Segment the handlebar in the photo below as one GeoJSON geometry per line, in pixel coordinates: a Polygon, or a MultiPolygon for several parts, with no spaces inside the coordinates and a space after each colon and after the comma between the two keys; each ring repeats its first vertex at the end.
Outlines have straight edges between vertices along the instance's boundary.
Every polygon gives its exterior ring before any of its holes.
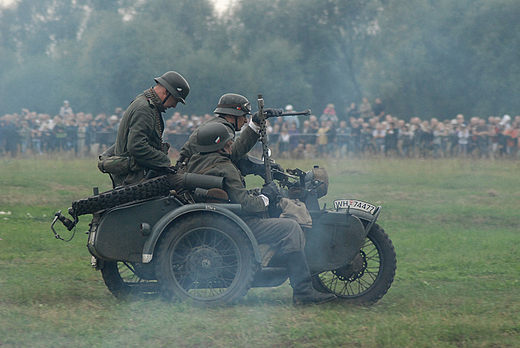
{"type": "Polygon", "coordinates": [[[72,236],[69,240],[64,239],[58,234],[54,228],[54,226],[58,220],[66,227],[68,231],[70,231],[75,227],[78,222],[78,220],[76,216],[73,221],[69,219],[62,214],[61,215],[61,210],[55,213],[55,217],[51,225],[51,229],[54,233],[56,239],[58,239],[69,242],[73,238],[74,234],[72,236]]]}

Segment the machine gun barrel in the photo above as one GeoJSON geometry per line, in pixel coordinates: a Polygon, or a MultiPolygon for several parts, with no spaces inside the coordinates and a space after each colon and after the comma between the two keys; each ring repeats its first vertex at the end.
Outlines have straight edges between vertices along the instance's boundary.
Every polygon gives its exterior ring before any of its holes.
{"type": "Polygon", "coordinates": [[[293,111],[295,112],[284,112],[277,116],[306,116],[311,114],[311,110],[309,109],[306,110],[301,112],[293,111]]]}

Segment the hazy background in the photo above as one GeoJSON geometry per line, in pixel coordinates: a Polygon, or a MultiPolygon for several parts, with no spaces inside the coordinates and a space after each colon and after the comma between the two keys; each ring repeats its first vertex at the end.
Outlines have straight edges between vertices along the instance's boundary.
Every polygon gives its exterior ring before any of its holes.
{"type": "Polygon", "coordinates": [[[180,108],[180,112],[200,114],[212,111],[220,95],[229,91],[246,95],[255,104],[257,93],[263,93],[268,106],[282,107],[290,102],[298,109],[310,108],[319,115],[327,103],[334,103],[340,114],[350,102],[360,102],[362,97],[382,98],[388,112],[400,118],[453,118],[457,113],[482,117],[507,113],[517,115],[520,109],[519,84],[520,25],[517,18],[520,11],[520,2],[513,0],[356,0],[233,0],[229,9],[225,3],[216,11],[212,0],[19,0],[0,11],[0,114],[20,112],[22,108],[53,114],[57,113],[64,99],[69,100],[75,111],[111,113],[117,107],[125,108],[136,95],[153,84],[153,78],[169,70],[177,70],[186,77],[192,88],[187,105],[180,108]]]}

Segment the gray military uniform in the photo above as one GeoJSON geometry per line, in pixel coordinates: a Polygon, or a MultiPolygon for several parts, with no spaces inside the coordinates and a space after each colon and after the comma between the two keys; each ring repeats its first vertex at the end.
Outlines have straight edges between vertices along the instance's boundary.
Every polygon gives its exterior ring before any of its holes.
{"type": "Polygon", "coordinates": [[[305,245],[305,239],[302,229],[296,221],[284,218],[260,218],[266,215],[267,209],[261,197],[250,195],[245,186],[240,172],[229,157],[223,155],[217,152],[203,154],[197,154],[193,155],[188,164],[187,169],[189,173],[203,173],[207,175],[213,175],[225,178],[225,184],[224,189],[233,203],[240,203],[242,207],[249,215],[243,218],[255,236],[259,244],[267,244],[285,254],[302,251],[305,245]]]}
{"type": "MultiPolygon", "coordinates": [[[[246,124],[241,134],[232,145],[233,152],[231,156],[231,161],[235,163],[250,151],[257,142],[260,136],[246,124]]],[[[195,149],[198,130],[203,125],[214,122],[221,123],[227,126],[234,135],[235,133],[235,126],[224,118],[219,116],[216,116],[206,121],[198,127],[194,131],[190,136],[187,142],[185,143],[180,151],[179,160],[188,162],[191,157],[198,153],[195,149]]]]}
{"type": "Polygon", "coordinates": [[[162,143],[162,132],[164,128],[164,123],[162,117],[164,110],[163,104],[153,89],[149,89],[135,98],[125,112],[121,121],[115,145],[115,155],[120,156],[132,156],[142,169],[125,175],[114,175],[114,182],[116,186],[123,184],[131,184],[141,181],[144,177],[146,170],[164,170],[171,166],[171,162],[167,154],[169,148],[162,143]]]}

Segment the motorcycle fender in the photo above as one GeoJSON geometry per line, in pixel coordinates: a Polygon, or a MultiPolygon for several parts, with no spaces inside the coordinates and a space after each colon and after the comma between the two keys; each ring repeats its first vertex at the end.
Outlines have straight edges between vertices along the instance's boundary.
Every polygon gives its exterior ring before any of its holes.
{"type": "Polygon", "coordinates": [[[241,228],[250,240],[253,248],[255,260],[260,264],[261,262],[261,256],[258,244],[253,234],[250,229],[240,217],[235,214],[232,210],[240,211],[240,205],[236,204],[214,204],[199,203],[193,204],[185,205],[166,214],[154,225],[149,236],[144,245],[142,256],[142,262],[147,263],[151,262],[156,244],[162,234],[165,230],[179,219],[193,213],[202,212],[210,212],[222,215],[228,218],[241,228]]]}
{"type": "Polygon", "coordinates": [[[371,214],[360,210],[352,209],[348,210],[348,213],[353,215],[357,217],[366,223],[364,223],[366,232],[365,237],[367,236],[373,225],[377,220],[382,208],[381,206],[378,206],[374,213],[375,214],[371,214]]]}
{"type": "Polygon", "coordinates": [[[164,198],[146,200],[127,204],[115,207],[100,215],[95,214],[90,226],[88,242],[87,246],[91,254],[100,259],[112,261],[141,262],[143,247],[148,237],[147,230],[149,226],[153,226],[167,213],[178,208],[181,204],[165,196],[164,198]]]}
{"type": "Polygon", "coordinates": [[[344,212],[326,211],[311,212],[313,223],[312,228],[306,232],[306,242],[305,251],[311,273],[316,274],[321,272],[334,270],[345,266],[352,262],[358,253],[364,242],[368,231],[366,231],[363,223],[356,215],[344,212]]]}

